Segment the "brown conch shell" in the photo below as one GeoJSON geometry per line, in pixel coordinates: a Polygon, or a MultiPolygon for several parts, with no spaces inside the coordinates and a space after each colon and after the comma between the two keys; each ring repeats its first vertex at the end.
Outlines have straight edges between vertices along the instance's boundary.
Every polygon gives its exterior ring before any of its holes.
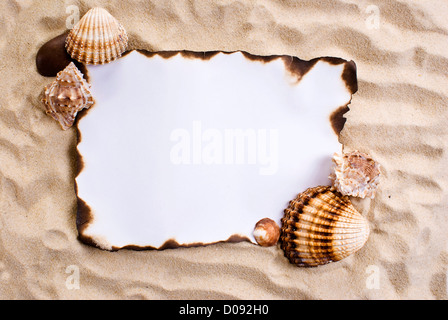
{"type": "Polygon", "coordinates": [[[333,157],[333,172],[329,177],[332,181],[335,188],[344,195],[346,195],[363,198],[368,197],[373,199],[375,196],[381,173],[380,172],[380,165],[367,154],[358,151],[354,151],[349,153],[345,153],[341,155],[335,153],[333,157]]]}
{"type": "Polygon", "coordinates": [[[332,187],[328,186],[318,186],[307,190],[296,197],[298,198],[291,200],[282,220],[280,240],[280,246],[291,263],[301,267],[313,267],[341,260],[362,248],[369,236],[369,228],[368,221],[353,207],[348,196],[343,196],[332,187]]]}
{"type": "Polygon", "coordinates": [[[77,113],[83,109],[88,109],[93,105],[94,101],[90,91],[90,86],[84,78],[82,74],[72,61],[64,70],[58,73],[55,81],[49,86],[45,88],[45,97],[42,99],[46,106],[46,113],[50,115],[60,123],[61,127],[65,130],[69,129],[74,123],[77,113]]]}
{"type": "Polygon", "coordinates": [[[80,62],[88,64],[103,64],[108,63],[120,57],[126,49],[128,41],[128,37],[124,28],[109,12],[102,8],[97,7],[89,10],[72,29],[66,39],[65,47],[70,56],[80,62]]]}

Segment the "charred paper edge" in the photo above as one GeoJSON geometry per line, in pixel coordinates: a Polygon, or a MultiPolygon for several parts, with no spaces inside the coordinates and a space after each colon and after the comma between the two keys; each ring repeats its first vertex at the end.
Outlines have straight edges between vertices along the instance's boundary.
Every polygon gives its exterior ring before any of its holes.
{"type": "MultiPolygon", "coordinates": [[[[352,97],[358,91],[357,74],[357,67],[353,60],[348,61],[341,58],[323,56],[306,61],[294,56],[284,55],[259,56],[243,51],[233,51],[229,52],[221,51],[210,51],[200,52],[184,50],[180,51],[164,51],[152,52],[144,50],[131,50],[124,53],[122,57],[133,51],[137,51],[142,54],[148,57],[153,57],[157,55],[165,59],[168,59],[179,54],[183,57],[193,59],[209,60],[219,53],[229,54],[241,52],[245,58],[251,61],[263,63],[268,63],[278,59],[284,60],[285,70],[296,76],[299,82],[308,71],[311,70],[318,61],[323,61],[333,65],[345,64],[342,74],[342,78],[352,97]]],[[[179,248],[198,247],[207,246],[219,243],[236,243],[246,241],[251,242],[249,238],[237,234],[231,235],[228,239],[215,242],[206,243],[200,242],[185,244],[178,243],[175,239],[166,240],[160,247],[132,245],[132,244],[120,247],[112,246],[111,249],[106,249],[95,242],[93,237],[85,235],[84,232],[94,219],[94,215],[91,209],[85,201],[78,196],[78,189],[76,179],[82,171],[84,166],[83,157],[76,146],[76,170],[75,175],[74,188],[77,200],[77,208],[76,225],[78,232],[78,240],[87,245],[106,251],[117,251],[123,249],[127,249],[139,251],[146,250],[161,250],[179,248]]],[[[332,118],[341,117],[350,110],[349,108],[350,100],[347,105],[336,108],[330,116],[330,123],[337,136],[339,137],[345,123],[344,119],[342,127],[334,128],[332,118]]],[[[77,147],[82,140],[82,136],[78,126],[79,120],[86,116],[89,110],[95,107],[95,103],[89,109],[81,111],[78,115],[73,126],[76,130],[77,142],[77,147]]],[[[84,78],[89,79],[87,68],[85,68],[84,78]]]]}

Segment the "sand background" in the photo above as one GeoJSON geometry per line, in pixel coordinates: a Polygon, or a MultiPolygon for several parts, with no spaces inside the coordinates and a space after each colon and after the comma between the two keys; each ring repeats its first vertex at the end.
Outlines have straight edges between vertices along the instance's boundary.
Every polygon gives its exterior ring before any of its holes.
{"type": "Polygon", "coordinates": [[[447,245],[448,165],[448,40],[448,4],[445,0],[407,1],[330,1],[326,0],[286,1],[189,1],[179,0],[105,1],[5,0],[0,2],[0,205],[0,299],[349,299],[447,299],[448,250],[447,245]],[[279,247],[263,248],[245,242],[161,251],[102,251],[82,244],[77,240],[76,219],[76,196],[74,191],[76,136],[75,130],[62,131],[57,122],[45,114],[39,95],[53,79],[40,76],[36,71],[35,56],[41,45],[66,30],[67,8],[71,5],[79,6],[81,16],[91,7],[102,6],[123,23],[130,37],[130,48],[153,50],[231,51],[242,50],[259,55],[286,54],[308,59],[323,56],[333,56],[356,61],[359,91],[353,97],[347,123],[339,138],[348,150],[357,149],[369,153],[381,163],[384,175],[375,200],[354,200],[355,205],[369,221],[372,229],[368,242],[360,252],[342,261],[313,269],[302,269],[289,264],[279,247]],[[72,289],[66,284],[74,269],[79,269],[79,289],[72,289]]]}

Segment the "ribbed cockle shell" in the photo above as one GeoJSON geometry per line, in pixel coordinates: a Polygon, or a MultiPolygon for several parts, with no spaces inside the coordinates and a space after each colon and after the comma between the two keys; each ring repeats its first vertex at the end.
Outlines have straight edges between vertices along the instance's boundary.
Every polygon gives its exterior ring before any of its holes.
{"type": "Polygon", "coordinates": [[[332,181],[334,186],[341,194],[363,198],[367,197],[374,198],[379,183],[380,173],[380,165],[367,154],[357,151],[350,152],[340,155],[336,153],[333,157],[333,172],[329,177],[332,181]]]}
{"type": "Polygon", "coordinates": [[[45,88],[45,94],[43,101],[46,106],[46,113],[50,115],[60,123],[61,127],[65,130],[69,129],[74,123],[77,113],[83,109],[88,109],[93,105],[94,101],[90,91],[90,86],[84,78],[82,74],[72,61],[64,70],[58,73],[55,81],[49,86],[45,88]]]}
{"type": "Polygon", "coordinates": [[[120,57],[126,49],[128,41],[128,37],[124,28],[109,12],[102,8],[97,7],[88,11],[72,29],[66,39],[66,49],[73,59],[86,64],[103,64],[108,63],[120,57]]]}
{"type": "Polygon", "coordinates": [[[290,201],[288,208],[284,212],[281,230],[280,243],[285,255],[291,263],[301,267],[313,267],[341,260],[362,248],[369,236],[369,227],[368,222],[353,206],[349,198],[340,194],[335,188],[328,186],[320,186],[311,188],[298,195],[296,199],[290,201]]]}

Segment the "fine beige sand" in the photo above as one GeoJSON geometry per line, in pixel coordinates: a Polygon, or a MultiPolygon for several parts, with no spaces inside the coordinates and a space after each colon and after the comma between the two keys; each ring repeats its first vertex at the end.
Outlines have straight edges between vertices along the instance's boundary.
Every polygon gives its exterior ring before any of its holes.
{"type": "Polygon", "coordinates": [[[3,0],[0,6],[0,299],[353,299],[447,299],[448,249],[447,244],[448,212],[448,85],[448,5],[446,1],[330,0],[283,1],[263,0],[239,1],[171,0],[107,1],[3,0]],[[38,75],[35,64],[36,51],[47,41],[66,31],[71,5],[78,6],[81,15],[94,6],[103,6],[124,25],[130,37],[130,49],[207,51],[214,50],[234,51],[243,50],[256,55],[286,54],[305,59],[334,55],[357,63],[359,91],[353,96],[347,123],[339,138],[347,150],[358,149],[376,158],[382,164],[383,176],[376,199],[355,199],[354,204],[369,221],[371,228],[370,238],[359,252],[342,261],[311,269],[303,269],[290,264],[279,247],[262,248],[247,242],[155,251],[104,251],[82,244],[77,240],[75,179],[77,142],[75,129],[63,131],[57,122],[47,115],[39,97],[44,87],[55,79],[38,75]]]}

